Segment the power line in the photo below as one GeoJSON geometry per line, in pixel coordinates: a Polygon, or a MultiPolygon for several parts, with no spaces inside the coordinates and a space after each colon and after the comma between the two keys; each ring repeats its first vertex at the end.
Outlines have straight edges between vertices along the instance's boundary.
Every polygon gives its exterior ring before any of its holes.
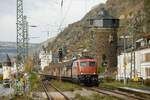
{"type": "MultiPolygon", "coordinates": [[[[58,30],[61,30],[61,28],[65,20],[68,13],[71,8],[72,2],[72,0],[70,0],[67,10],[65,13],[64,17],[63,18],[60,23],[58,30]]],[[[61,8],[61,12],[62,14],[62,9],[64,8],[61,8]]],[[[63,4],[64,6],[64,1],[63,4]]]]}
{"type": "Polygon", "coordinates": [[[28,27],[27,16],[24,16],[23,22],[23,26],[24,40],[24,59],[27,59],[28,55],[28,46],[29,42],[28,44],[29,41],[28,32],[28,27]]]}
{"type": "Polygon", "coordinates": [[[87,2],[89,1],[85,0],[85,11],[87,14],[87,5],[88,7],[87,2]]]}
{"type": "Polygon", "coordinates": [[[61,9],[63,6],[63,2],[64,4],[63,0],[61,0],[61,9]]]}

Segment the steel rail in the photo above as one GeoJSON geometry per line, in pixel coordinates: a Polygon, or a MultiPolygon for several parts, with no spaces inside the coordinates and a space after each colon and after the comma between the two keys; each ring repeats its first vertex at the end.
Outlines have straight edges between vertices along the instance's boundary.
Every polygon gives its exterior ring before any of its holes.
{"type": "Polygon", "coordinates": [[[111,91],[118,94],[126,96],[132,98],[140,100],[150,100],[139,96],[137,96],[135,95],[130,93],[130,94],[126,92],[124,92],[117,90],[109,90],[111,91]]]}
{"type": "Polygon", "coordinates": [[[100,88],[91,87],[93,88],[87,88],[87,89],[100,93],[105,95],[109,95],[114,97],[126,100],[148,100],[148,99],[137,96],[127,93],[126,93],[119,91],[112,90],[100,88]]]}
{"type": "Polygon", "coordinates": [[[45,84],[44,83],[43,81],[42,84],[42,88],[43,88],[48,99],[49,100],[54,100],[52,98],[48,93],[48,89],[47,89],[45,84]]]}
{"type": "Polygon", "coordinates": [[[62,95],[63,95],[66,100],[72,100],[68,97],[61,91],[57,88],[51,83],[47,83],[52,87],[58,92],[62,95]]]}

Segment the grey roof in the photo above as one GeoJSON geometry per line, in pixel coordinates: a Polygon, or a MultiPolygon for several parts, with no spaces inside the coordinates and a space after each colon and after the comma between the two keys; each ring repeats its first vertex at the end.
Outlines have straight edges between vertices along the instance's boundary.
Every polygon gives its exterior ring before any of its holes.
{"type": "Polygon", "coordinates": [[[99,12],[97,16],[91,19],[99,20],[102,19],[115,19],[115,17],[111,16],[108,11],[103,8],[99,11],[99,12]]]}
{"type": "Polygon", "coordinates": [[[7,53],[4,59],[3,66],[10,66],[10,68],[12,64],[11,63],[10,57],[8,55],[7,53]]]}

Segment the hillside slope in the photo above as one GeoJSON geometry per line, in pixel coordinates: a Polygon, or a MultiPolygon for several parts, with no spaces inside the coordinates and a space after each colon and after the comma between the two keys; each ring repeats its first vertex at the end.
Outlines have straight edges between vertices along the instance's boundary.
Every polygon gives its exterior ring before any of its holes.
{"type": "MultiPolygon", "coordinates": [[[[130,33],[132,32],[136,33],[136,38],[138,38],[148,33],[149,31],[146,27],[150,25],[149,23],[145,24],[145,20],[143,19],[148,19],[149,15],[145,16],[146,15],[145,11],[147,10],[150,4],[149,2],[149,5],[147,3],[147,9],[143,3],[149,0],[109,0],[105,3],[107,4],[100,4],[94,7],[93,8],[91,11],[86,14],[84,18],[79,21],[69,25],[68,27],[64,29],[64,31],[60,33],[52,43],[49,43],[48,47],[48,50],[52,50],[53,52],[57,52],[60,47],[66,46],[69,51],[69,54],[71,54],[75,52],[80,52],[84,50],[82,49],[86,49],[92,52],[96,52],[93,50],[95,47],[94,35],[92,32],[87,23],[87,19],[89,19],[97,15],[101,8],[104,8],[108,10],[110,14],[111,14],[115,17],[119,18],[120,20],[120,27],[118,30],[118,37],[124,33],[129,33],[129,35],[133,35],[130,33]],[[136,30],[133,29],[134,26],[136,30]]],[[[148,9],[147,13],[149,11],[148,9]]]]}

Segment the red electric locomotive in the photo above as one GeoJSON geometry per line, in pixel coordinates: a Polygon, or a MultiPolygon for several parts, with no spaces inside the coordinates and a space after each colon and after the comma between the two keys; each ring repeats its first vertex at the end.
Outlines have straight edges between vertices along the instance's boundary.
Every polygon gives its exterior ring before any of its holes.
{"type": "Polygon", "coordinates": [[[65,61],[61,63],[50,64],[48,68],[44,71],[48,73],[47,74],[43,74],[47,77],[54,78],[54,79],[58,79],[62,78],[60,79],[70,81],[77,83],[82,83],[86,85],[98,85],[98,77],[97,68],[97,64],[95,59],[87,58],[81,58],[71,61],[66,61],[65,63],[65,61]]]}
{"type": "Polygon", "coordinates": [[[74,81],[78,81],[80,83],[84,83],[86,85],[92,85],[90,84],[98,85],[98,80],[97,67],[96,60],[94,59],[78,59],[74,61],[73,60],[72,69],[72,80],[74,81]]]}

